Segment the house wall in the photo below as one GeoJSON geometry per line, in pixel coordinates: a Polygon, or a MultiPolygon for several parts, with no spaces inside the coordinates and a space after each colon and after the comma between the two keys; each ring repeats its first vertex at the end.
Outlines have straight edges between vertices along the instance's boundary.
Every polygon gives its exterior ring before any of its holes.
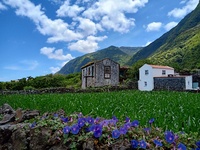
{"type": "Polygon", "coordinates": [[[94,69],[95,65],[93,64],[90,65],[84,68],[82,68],[82,88],[85,89],[87,87],[94,87],[95,85],[95,75],[94,77],[95,73],[95,67],[94,69]]]}
{"type": "Polygon", "coordinates": [[[153,82],[153,76],[152,67],[149,65],[146,64],[142,66],[139,70],[139,78],[138,85],[138,89],[142,91],[149,91],[153,90],[154,87],[153,82]],[[148,74],[144,72],[146,71],[148,70],[148,74]]]}
{"type": "Polygon", "coordinates": [[[161,77],[154,77],[154,89],[157,90],[172,90],[181,91],[186,89],[186,81],[185,77],[169,77],[165,78],[161,77]]]}
{"type": "Polygon", "coordinates": [[[174,70],[170,69],[154,68],[152,68],[153,70],[153,77],[157,77],[161,76],[166,77],[170,74],[174,75],[174,70]],[[165,69],[165,73],[167,74],[162,74],[162,73],[165,69]]]}
{"type": "Polygon", "coordinates": [[[96,61],[95,68],[95,85],[96,87],[103,86],[107,85],[116,86],[119,84],[119,68],[120,68],[119,64],[109,59],[104,59],[104,60],[97,62],[96,61]],[[110,78],[108,79],[107,80],[104,76],[104,67],[106,66],[110,66],[111,70],[110,74],[110,78]]]}
{"type": "Polygon", "coordinates": [[[192,84],[193,83],[192,76],[186,76],[185,79],[186,90],[192,90],[193,89],[192,84]]]}

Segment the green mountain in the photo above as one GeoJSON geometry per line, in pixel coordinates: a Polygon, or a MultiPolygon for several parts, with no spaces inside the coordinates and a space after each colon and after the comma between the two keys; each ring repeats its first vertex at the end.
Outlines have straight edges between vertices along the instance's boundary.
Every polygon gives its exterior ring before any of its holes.
{"type": "Polygon", "coordinates": [[[199,68],[200,66],[200,60],[199,62],[200,54],[200,2],[197,7],[183,19],[180,21],[178,25],[166,33],[146,47],[145,47],[134,55],[133,56],[128,62],[127,64],[131,65],[132,64],[139,60],[144,59],[149,59],[154,63],[164,65],[169,65],[175,68],[183,69],[184,68],[190,69],[199,68]]]}
{"type": "Polygon", "coordinates": [[[137,52],[143,48],[141,47],[120,47],[110,46],[110,47],[100,50],[99,50],[95,52],[86,54],[80,57],[78,57],[70,61],[63,66],[60,71],[56,72],[59,74],[69,74],[79,72],[81,71],[81,67],[88,63],[89,62],[97,60],[100,60],[105,58],[109,58],[117,62],[121,65],[123,65],[137,52]]]}

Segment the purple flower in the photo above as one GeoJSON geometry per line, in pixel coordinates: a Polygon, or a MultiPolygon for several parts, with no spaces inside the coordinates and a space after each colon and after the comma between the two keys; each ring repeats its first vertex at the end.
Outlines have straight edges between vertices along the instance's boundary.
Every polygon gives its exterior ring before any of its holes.
{"type": "Polygon", "coordinates": [[[139,125],[139,121],[138,120],[134,120],[131,124],[131,126],[136,127],[140,126],[139,125]]]}
{"type": "Polygon", "coordinates": [[[94,123],[94,119],[91,117],[87,117],[86,120],[89,124],[93,124],[94,123]]]}
{"type": "Polygon", "coordinates": [[[69,126],[65,126],[63,129],[63,133],[66,134],[68,134],[70,131],[70,127],[69,126]]]}
{"type": "Polygon", "coordinates": [[[93,124],[90,126],[89,126],[88,130],[94,132],[95,130],[95,125],[93,124]]]}
{"type": "Polygon", "coordinates": [[[120,134],[119,130],[115,129],[117,130],[113,130],[112,133],[112,138],[116,139],[119,138],[120,134]]]}
{"type": "Polygon", "coordinates": [[[144,131],[148,133],[149,135],[151,128],[144,128],[144,131]]]}
{"type": "Polygon", "coordinates": [[[153,118],[149,120],[149,124],[151,124],[156,120],[153,118]]]}
{"type": "Polygon", "coordinates": [[[30,124],[30,128],[34,128],[36,126],[36,122],[32,122],[34,123],[30,124]]]}
{"type": "Polygon", "coordinates": [[[98,138],[102,135],[102,126],[100,125],[95,125],[94,128],[94,135],[97,139],[98,138]]]}
{"type": "Polygon", "coordinates": [[[71,133],[74,134],[78,134],[78,133],[80,129],[78,124],[74,124],[71,128],[71,133]]]}
{"type": "Polygon", "coordinates": [[[138,146],[138,141],[136,140],[131,140],[131,144],[132,148],[137,148],[138,146]]]}
{"type": "Polygon", "coordinates": [[[170,131],[166,131],[165,134],[165,140],[170,144],[174,142],[175,137],[174,133],[170,131]]]}
{"type": "Polygon", "coordinates": [[[130,122],[130,118],[128,117],[127,116],[125,120],[126,124],[128,122],[130,122]]]}
{"type": "Polygon", "coordinates": [[[120,134],[124,134],[124,136],[127,132],[127,128],[125,126],[121,126],[123,127],[120,127],[120,134]]]}
{"type": "Polygon", "coordinates": [[[156,140],[153,141],[156,146],[158,147],[162,147],[162,143],[160,141],[156,140]]]}
{"type": "Polygon", "coordinates": [[[114,116],[113,115],[112,120],[116,120],[114,121],[118,122],[118,120],[116,116],[114,116]]]}
{"type": "Polygon", "coordinates": [[[146,143],[144,140],[142,140],[139,142],[140,148],[146,149],[147,144],[146,143]]]}
{"type": "Polygon", "coordinates": [[[80,118],[79,117],[78,122],[79,127],[83,127],[85,124],[85,119],[84,118],[80,118]]]}
{"type": "Polygon", "coordinates": [[[98,130],[94,131],[94,137],[99,138],[102,134],[102,130],[98,130]]]}
{"type": "Polygon", "coordinates": [[[179,150],[187,150],[186,146],[184,144],[180,143],[179,142],[178,149],[179,150]]]}
{"type": "Polygon", "coordinates": [[[131,124],[132,123],[128,122],[124,124],[124,126],[127,130],[130,129],[131,125],[131,124]]]}
{"type": "Polygon", "coordinates": [[[52,116],[56,118],[58,117],[58,114],[56,113],[52,116]]]}
{"type": "Polygon", "coordinates": [[[200,140],[195,143],[199,149],[200,147],[200,140]]]}
{"type": "Polygon", "coordinates": [[[68,117],[64,118],[66,117],[61,117],[61,120],[65,123],[69,121],[68,117]]]}

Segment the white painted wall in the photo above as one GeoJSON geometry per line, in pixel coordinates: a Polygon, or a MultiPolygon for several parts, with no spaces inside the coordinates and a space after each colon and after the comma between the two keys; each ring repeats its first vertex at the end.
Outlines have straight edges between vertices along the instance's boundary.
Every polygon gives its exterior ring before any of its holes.
{"type": "Polygon", "coordinates": [[[146,64],[142,66],[139,70],[139,77],[138,86],[139,90],[144,91],[149,91],[153,90],[154,86],[153,81],[153,76],[152,67],[149,65],[146,64]],[[148,71],[148,74],[145,74],[145,71],[148,71]]]}
{"type": "Polygon", "coordinates": [[[192,88],[192,82],[193,84],[192,76],[186,76],[185,79],[185,83],[186,87],[185,85],[186,89],[187,90],[191,90],[192,88]]]}

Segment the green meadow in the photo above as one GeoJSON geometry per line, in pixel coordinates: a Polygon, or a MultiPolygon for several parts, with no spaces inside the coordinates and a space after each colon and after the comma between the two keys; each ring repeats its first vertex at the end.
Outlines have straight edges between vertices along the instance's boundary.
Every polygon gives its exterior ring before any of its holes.
{"type": "Polygon", "coordinates": [[[178,92],[161,91],[143,92],[136,90],[125,90],[127,91],[107,92],[85,93],[76,93],[54,94],[46,94],[18,95],[0,95],[0,107],[5,103],[9,104],[15,109],[20,108],[34,110],[34,109],[39,110],[42,114],[46,112],[55,112],[60,109],[65,110],[66,114],[69,115],[75,112],[82,112],[84,116],[102,117],[108,119],[112,118],[112,116],[116,116],[119,120],[123,120],[128,117],[132,120],[138,120],[143,127],[148,126],[148,122],[150,118],[155,118],[155,122],[154,124],[156,127],[163,128],[163,130],[171,130],[175,132],[182,131],[187,132],[196,132],[200,133],[200,94],[196,93],[178,92]]]}

